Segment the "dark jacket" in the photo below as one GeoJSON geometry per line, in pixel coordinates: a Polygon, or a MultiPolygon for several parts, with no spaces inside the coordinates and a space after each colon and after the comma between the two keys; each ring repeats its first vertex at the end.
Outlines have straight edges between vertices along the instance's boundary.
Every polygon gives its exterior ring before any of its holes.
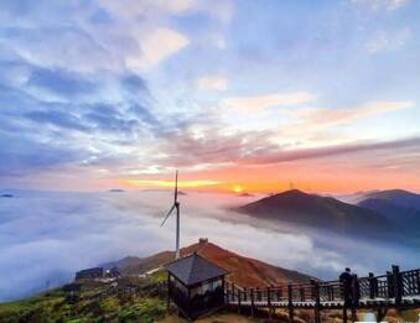
{"type": "Polygon", "coordinates": [[[345,271],[347,272],[343,272],[339,277],[339,279],[343,286],[343,293],[345,304],[346,306],[350,306],[352,302],[352,287],[353,275],[349,272],[345,271]]]}

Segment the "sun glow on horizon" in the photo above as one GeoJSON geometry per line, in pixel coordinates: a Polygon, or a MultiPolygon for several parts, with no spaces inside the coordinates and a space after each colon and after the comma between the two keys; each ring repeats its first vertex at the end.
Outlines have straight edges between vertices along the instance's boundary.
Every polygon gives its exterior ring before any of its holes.
{"type": "Polygon", "coordinates": [[[243,187],[240,185],[235,185],[233,188],[233,192],[238,193],[242,193],[243,191],[243,187]]]}

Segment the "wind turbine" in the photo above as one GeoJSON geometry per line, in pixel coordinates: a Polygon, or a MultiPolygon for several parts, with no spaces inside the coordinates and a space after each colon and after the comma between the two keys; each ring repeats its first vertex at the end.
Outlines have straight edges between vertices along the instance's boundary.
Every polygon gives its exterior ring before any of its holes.
{"type": "Polygon", "coordinates": [[[174,201],[174,203],[166,215],[161,225],[161,227],[163,226],[169,217],[170,217],[174,210],[176,210],[176,248],[175,259],[179,259],[180,257],[180,204],[177,199],[178,195],[178,170],[176,170],[175,179],[174,201]]]}

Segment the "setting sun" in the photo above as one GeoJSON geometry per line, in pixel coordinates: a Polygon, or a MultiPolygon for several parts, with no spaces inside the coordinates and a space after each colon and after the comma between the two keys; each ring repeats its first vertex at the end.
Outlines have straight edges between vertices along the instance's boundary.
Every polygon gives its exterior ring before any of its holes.
{"type": "Polygon", "coordinates": [[[241,193],[243,190],[242,186],[238,185],[236,185],[233,187],[233,191],[236,193],[241,193]]]}

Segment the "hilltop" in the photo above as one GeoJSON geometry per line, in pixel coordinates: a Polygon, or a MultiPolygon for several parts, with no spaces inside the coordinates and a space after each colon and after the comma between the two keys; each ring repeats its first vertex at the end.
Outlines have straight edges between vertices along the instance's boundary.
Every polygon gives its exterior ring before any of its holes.
{"type": "MultiPolygon", "coordinates": [[[[299,272],[271,265],[258,260],[246,257],[225,249],[213,243],[207,241],[207,239],[200,239],[199,242],[181,249],[181,255],[185,256],[195,252],[218,265],[229,272],[228,280],[242,286],[263,286],[279,284],[284,284],[290,282],[300,283],[307,282],[313,277],[299,272]]],[[[108,268],[115,266],[125,275],[136,275],[146,273],[166,264],[174,259],[174,252],[165,251],[146,258],[128,257],[112,263],[106,264],[105,267],[108,268]]]]}
{"type": "Polygon", "coordinates": [[[372,192],[363,196],[357,204],[359,206],[372,210],[381,214],[389,220],[398,225],[407,236],[412,236],[419,241],[418,234],[420,227],[420,194],[413,193],[408,191],[397,189],[389,190],[372,192]]]}
{"type": "Polygon", "coordinates": [[[378,234],[391,232],[393,229],[390,223],[387,219],[377,212],[363,207],[342,202],[332,197],[327,197],[314,194],[310,194],[297,190],[291,190],[263,198],[235,209],[235,210],[241,213],[245,213],[254,217],[276,220],[303,225],[310,227],[334,231],[339,233],[356,234],[378,234]]]}

